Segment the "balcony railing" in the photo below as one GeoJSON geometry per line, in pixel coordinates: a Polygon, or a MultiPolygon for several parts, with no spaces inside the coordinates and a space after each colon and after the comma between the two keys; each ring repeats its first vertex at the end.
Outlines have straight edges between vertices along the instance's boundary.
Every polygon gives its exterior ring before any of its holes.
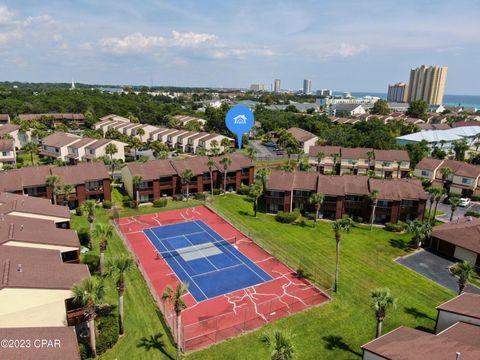
{"type": "Polygon", "coordinates": [[[66,311],[67,321],[68,326],[74,326],[86,321],[83,308],[78,308],[76,309],[68,310],[66,311]]]}

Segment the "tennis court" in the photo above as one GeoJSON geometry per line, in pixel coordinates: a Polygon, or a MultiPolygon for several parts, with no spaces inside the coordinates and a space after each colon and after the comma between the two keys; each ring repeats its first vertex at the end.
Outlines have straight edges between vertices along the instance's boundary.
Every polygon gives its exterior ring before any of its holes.
{"type": "MultiPolygon", "coordinates": [[[[272,279],[269,275],[244,255],[201,220],[193,220],[171,225],[157,227],[143,230],[147,237],[160,254],[167,262],[181,281],[188,284],[190,292],[196,301],[200,301],[259,284],[272,279]]],[[[235,238],[230,238],[231,242],[235,243],[235,238]]]]}
{"type": "Polygon", "coordinates": [[[189,208],[116,219],[116,225],[125,243],[132,253],[172,333],[176,336],[177,326],[175,312],[171,304],[162,301],[162,294],[167,286],[174,287],[180,282],[189,283],[188,293],[182,296],[187,308],[181,312],[180,343],[184,351],[196,350],[258,328],[268,323],[329,301],[328,295],[305,279],[297,277],[294,271],[259,246],[254,241],[208,207],[200,206],[189,208]]]}

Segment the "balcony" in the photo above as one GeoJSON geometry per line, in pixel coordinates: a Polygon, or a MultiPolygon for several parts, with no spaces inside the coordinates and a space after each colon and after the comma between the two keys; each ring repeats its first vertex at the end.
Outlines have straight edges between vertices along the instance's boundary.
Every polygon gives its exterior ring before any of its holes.
{"type": "Polygon", "coordinates": [[[68,326],[74,326],[86,321],[83,308],[76,308],[78,309],[67,310],[66,312],[67,322],[68,326]]]}

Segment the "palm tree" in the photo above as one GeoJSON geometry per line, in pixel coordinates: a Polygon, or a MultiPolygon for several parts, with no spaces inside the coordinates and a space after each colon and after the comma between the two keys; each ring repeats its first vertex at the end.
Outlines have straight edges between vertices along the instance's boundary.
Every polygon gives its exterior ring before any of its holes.
{"type": "Polygon", "coordinates": [[[231,143],[229,139],[225,137],[221,140],[220,144],[223,148],[224,152],[228,152],[228,151],[230,148],[231,143]]]}
{"type": "Polygon", "coordinates": [[[162,158],[165,152],[167,153],[167,157],[168,155],[168,151],[169,149],[167,145],[157,140],[158,141],[154,141],[149,144],[149,148],[153,151],[155,158],[162,158]],[[161,154],[162,156],[162,157],[160,156],[161,154]]]}
{"type": "Polygon", "coordinates": [[[322,152],[318,152],[316,156],[317,160],[317,171],[320,171],[320,167],[321,163],[325,156],[326,155],[322,152]]]}
{"type": "Polygon", "coordinates": [[[114,233],[114,226],[110,223],[97,223],[93,230],[92,236],[96,237],[99,241],[100,255],[100,273],[103,277],[104,272],[105,258],[105,252],[107,248],[108,243],[108,239],[112,237],[114,233]]]}
{"type": "Polygon", "coordinates": [[[262,195],[263,191],[263,189],[262,184],[258,182],[255,182],[249,186],[249,195],[252,199],[253,200],[254,212],[254,216],[255,218],[257,214],[258,202],[258,198],[262,195]]]}
{"type": "Polygon", "coordinates": [[[34,163],[34,153],[35,155],[38,151],[38,145],[33,142],[29,141],[31,142],[26,143],[22,148],[23,151],[30,153],[31,164],[33,167],[34,163]]]}
{"type": "Polygon", "coordinates": [[[209,170],[210,175],[210,179],[211,195],[211,196],[213,200],[214,194],[213,176],[213,168],[215,165],[215,161],[211,158],[210,157],[206,163],[206,167],[207,165],[209,170]]]}
{"type": "Polygon", "coordinates": [[[136,134],[140,140],[141,142],[142,140],[142,136],[145,135],[145,130],[142,128],[140,128],[136,130],[136,134]]]}
{"type": "Polygon", "coordinates": [[[377,322],[376,329],[376,338],[381,337],[382,329],[382,324],[386,317],[387,309],[390,307],[396,308],[397,299],[391,296],[390,290],[387,288],[382,289],[377,289],[371,292],[372,304],[372,308],[374,309],[377,322]]]}
{"type": "Polygon", "coordinates": [[[466,261],[456,263],[452,265],[450,269],[453,274],[458,277],[458,287],[459,289],[458,294],[460,295],[464,290],[466,286],[475,274],[475,267],[470,262],[466,261]]]}
{"type": "Polygon", "coordinates": [[[268,347],[270,355],[270,360],[290,360],[294,359],[295,352],[295,348],[292,343],[291,337],[289,333],[277,329],[270,332],[264,333],[260,338],[261,343],[268,347]]]}
{"type": "Polygon", "coordinates": [[[347,217],[345,218],[336,220],[332,225],[332,228],[334,232],[336,243],[336,265],[335,276],[334,291],[337,292],[338,290],[339,273],[340,251],[341,236],[342,232],[349,232],[351,227],[351,219],[347,217]]]}
{"type": "Polygon", "coordinates": [[[430,221],[420,221],[416,219],[416,220],[406,222],[406,226],[407,232],[413,235],[413,242],[415,248],[419,248],[421,243],[423,243],[431,236],[432,228],[430,221]]]}
{"type": "Polygon", "coordinates": [[[176,323],[177,327],[176,332],[177,340],[177,352],[176,359],[179,360],[181,351],[181,339],[180,335],[181,327],[181,312],[187,307],[185,303],[181,297],[188,292],[188,285],[183,283],[178,283],[174,291],[170,286],[166,287],[162,296],[162,300],[172,304],[176,315],[176,323]]]}
{"type": "Polygon", "coordinates": [[[317,220],[319,216],[320,209],[323,203],[324,199],[324,195],[320,193],[314,193],[310,196],[309,201],[309,203],[315,207],[315,215],[314,224],[316,225],[317,220]]]}
{"type": "Polygon", "coordinates": [[[452,222],[454,215],[455,212],[460,204],[460,198],[457,196],[453,196],[448,199],[449,202],[451,207],[451,211],[450,222],[452,222]]]}
{"type": "Polygon", "coordinates": [[[271,169],[269,168],[262,168],[258,170],[256,174],[256,179],[260,180],[262,184],[263,191],[265,192],[267,188],[267,183],[269,176],[271,173],[271,169]]]}
{"type": "Polygon", "coordinates": [[[400,178],[400,172],[401,166],[403,162],[402,160],[396,160],[395,162],[397,165],[397,178],[400,178]]]}
{"type": "Polygon", "coordinates": [[[384,168],[389,166],[389,162],[382,162],[382,177],[385,178],[385,173],[384,168]]]}
{"type": "Polygon", "coordinates": [[[124,294],[126,287],[125,278],[125,274],[129,272],[133,267],[134,262],[132,258],[128,256],[123,255],[123,256],[116,257],[107,261],[107,268],[110,275],[114,276],[116,282],[118,297],[119,321],[119,331],[120,335],[124,335],[124,294]]]}
{"type": "Polygon", "coordinates": [[[372,230],[374,221],[375,219],[375,213],[378,202],[378,197],[380,193],[378,189],[374,189],[372,190],[371,190],[368,196],[372,205],[372,208],[370,220],[370,230],[372,230]]]}
{"type": "Polygon", "coordinates": [[[256,149],[250,146],[246,146],[245,151],[246,156],[252,161],[255,159],[257,153],[256,149]]]}
{"type": "Polygon", "coordinates": [[[57,205],[57,198],[58,190],[62,183],[62,180],[60,176],[54,175],[49,175],[51,176],[47,176],[46,181],[47,186],[49,186],[52,190],[53,204],[57,205]]]}
{"type": "Polygon", "coordinates": [[[441,188],[436,188],[439,190],[434,192],[434,198],[435,204],[433,213],[431,219],[432,222],[434,222],[437,211],[438,205],[440,201],[445,194],[446,193],[445,189],[441,188]]]}
{"type": "Polygon", "coordinates": [[[431,186],[426,189],[429,195],[429,205],[428,218],[429,220],[432,213],[432,208],[434,203],[435,195],[437,192],[439,188],[437,187],[431,186]]]}
{"type": "Polygon", "coordinates": [[[114,167],[115,165],[113,159],[113,155],[117,153],[118,153],[118,149],[116,145],[114,143],[110,143],[106,146],[105,151],[105,153],[110,156],[111,170],[111,177],[113,178],[114,171],[114,167]]]}
{"type": "Polygon", "coordinates": [[[370,168],[371,163],[371,160],[375,158],[375,154],[373,150],[372,151],[368,151],[367,153],[367,157],[369,164],[368,164],[370,168]]]}
{"type": "Polygon", "coordinates": [[[90,245],[90,249],[92,249],[92,243],[91,238],[93,222],[95,221],[95,210],[96,204],[95,200],[86,200],[82,205],[82,210],[85,212],[87,216],[87,220],[89,224],[90,245]]]}
{"type": "Polygon", "coordinates": [[[96,347],[95,326],[96,308],[103,297],[105,292],[105,288],[102,281],[95,277],[91,277],[85,279],[79,283],[75,284],[72,289],[74,303],[82,307],[83,307],[85,317],[88,322],[91,352],[93,357],[97,356],[96,347]]]}
{"type": "Polygon", "coordinates": [[[220,164],[223,165],[224,171],[224,196],[226,193],[226,189],[227,171],[229,166],[231,165],[232,161],[230,158],[226,157],[225,157],[220,160],[220,164]]]}
{"type": "Polygon", "coordinates": [[[187,202],[189,198],[189,185],[193,176],[193,174],[191,170],[189,169],[185,169],[185,170],[181,172],[180,177],[183,183],[186,184],[187,189],[186,194],[187,202]]]}
{"type": "Polygon", "coordinates": [[[139,192],[138,187],[143,181],[143,177],[139,175],[134,175],[132,179],[132,183],[134,187],[136,195],[136,201],[139,201],[139,192]]]}
{"type": "Polygon", "coordinates": [[[210,147],[211,154],[215,156],[219,154],[218,141],[214,139],[214,140],[211,141],[211,149],[210,147]]]}
{"type": "Polygon", "coordinates": [[[449,176],[453,174],[453,170],[451,168],[447,167],[442,167],[440,170],[441,175],[442,179],[442,182],[445,189],[446,187],[446,183],[449,176]]]}
{"type": "Polygon", "coordinates": [[[69,184],[65,184],[60,187],[59,191],[64,197],[64,205],[67,205],[68,203],[69,196],[75,188],[73,185],[69,184]]]}
{"type": "Polygon", "coordinates": [[[143,143],[138,137],[132,137],[129,142],[129,146],[134,149],[134,155],[136,161],[137,159],[137,152],[140,147],[142,147],[143,143]]]}

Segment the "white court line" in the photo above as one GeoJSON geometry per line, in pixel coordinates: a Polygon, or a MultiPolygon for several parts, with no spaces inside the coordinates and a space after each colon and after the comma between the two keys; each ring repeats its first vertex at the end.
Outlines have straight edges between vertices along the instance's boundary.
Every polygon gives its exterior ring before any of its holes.
{"type": "Polygon", "coordinates": [[[245,266],[243,265],[245,264],[241,263],[239,264],[238,264],[230,266],[215,270],[206,272],[200,274],[194,275],[191,277],[196,277],[204,275],[222,271],[226,269],[229,269],[241,266],[245,266]]]}
{"type": "MultiPolygon", "coordinates": [[[[198,285],[190,276],[183,266],[181,265],[175,257],[172,258],[175,260],[175,261],[184,272],[186,275],[192,282],[200,291],[205,297],[205,299],[209,299],[209,298],[198,285]]],[[[159,239],[158,238],[153,231],[150,231],[157,240],[161,243],[161,240],[159,239]]],[[[158,250],[156,246],[153,243],[148,236],[147,237],[154,247],[158,250]]],[[[177,275],[176,273],[177,278],[179,277],[178,273],[177,275]]],[[[172,270],[175,272],[175,271],[173,268],[172,270]]],[[[165,261],[167,260],[165,259],[164,259],[165,261]]],[[[180,281],[182,280],[180,279],[179,279],[180,281]]]]}
{"type": "MultiPolygon", "coordinates": [[[[220,270],[208,259],[208,255],[207,257],[206,254],[202,252],[202,249],[198,249],[197,251],[201,254],[202,254],[204,259],[206,259],[216,270],[220,270]]],[[[191,245],[195,247],[195,244],[192,243],[186,236],[187,235],[183,235],[184,238],[185,236],[185,238],[191,245]]]]}

